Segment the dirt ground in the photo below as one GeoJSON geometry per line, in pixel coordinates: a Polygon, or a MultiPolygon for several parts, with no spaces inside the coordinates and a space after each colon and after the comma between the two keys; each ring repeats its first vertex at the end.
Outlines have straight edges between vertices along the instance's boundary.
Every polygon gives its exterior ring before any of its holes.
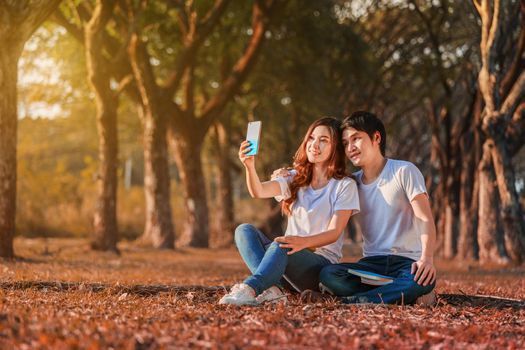
{"type": "Polygon", "coordinates": [[[256,307],[241,307],[217,305],[218,300],[232,284],[243,279],[248,273],[235,249],[221,250],[188,249],[175,251],[156,251],[125,242],[120,245],[122,255],[90,251],[87,241],[59,239],[16,239],[14,248],[21,259],[0,262],[0,349],[178,349],[182,348],[267,349],[333,349],[373,348],[402,349],[514,349],[525,348],[525,267],[486,271],[476,267],[456,266],[452,263],[438,262],[439,278],[436,290],[439,296],[436,307],[370,305],[352,306],[329,302],[314,304],[303,304],[296,295],[289,296],[289,305],[268,305],[256,307]]]}

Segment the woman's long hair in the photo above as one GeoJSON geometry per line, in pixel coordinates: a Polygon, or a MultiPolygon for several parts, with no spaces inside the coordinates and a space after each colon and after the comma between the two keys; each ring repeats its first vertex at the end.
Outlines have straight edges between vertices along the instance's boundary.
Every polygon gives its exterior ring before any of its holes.
{"type": "Polygon", "coordinates": [[[297,172],[290,185],[291,196],[287,199],[281,202],[281,207],[284,214],[291,215],[291,207],[293,203],[297,198],[298,190],[302,187],[307,186],[311,183],[313,174],[313,164],[309,162],[307,155],[306,148],[307,143],[314,129],[319,126],[326,126],[330,132],[331,140],[331,154],[327,162],[327,175],[329,179],[333,178],[340,179],[347,176],[346,169],[346,160],[342,138],[341,122],[335,118],[329,117],[324,117],[317,120],[311,124],[305,136],[294,157],[293,169],[297,172]]]}

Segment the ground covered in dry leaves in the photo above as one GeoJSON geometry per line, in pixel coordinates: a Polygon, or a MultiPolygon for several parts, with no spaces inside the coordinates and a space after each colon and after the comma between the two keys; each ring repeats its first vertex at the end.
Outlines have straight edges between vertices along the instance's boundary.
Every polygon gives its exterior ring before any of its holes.
{"type": "Polygon", "coordinates": [[[431,308],[411,306],[351,306],[334,303],[304,304],[294,295],[287,306],[240,307],[217,305],[217,300],[226,292],[225,288],[245,277],[247,271],[235,250],[201,250],[157,251],[123,243],[121,256],[91,251],[86,240],[32,240],[16,240],[15,248],[21,260],[0,262],[0,349],[104,349],[108,348],[143,349],[213,348],[284,349],[338,349],[371,348],[406,349],[412,348],[441,349],[457,348],[466,349],[525,348],[525,271],[524,267],[485,271],[439,263],[438,305],[431,308]]]}

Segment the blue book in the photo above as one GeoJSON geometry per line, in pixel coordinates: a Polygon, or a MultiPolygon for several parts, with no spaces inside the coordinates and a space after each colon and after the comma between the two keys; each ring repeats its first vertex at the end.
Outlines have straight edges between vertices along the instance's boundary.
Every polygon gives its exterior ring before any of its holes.
{"type": "Polygon", "coordinates": [[[389,284],[393,282],[393,278],[392,278],[388,276],[382,275],[372,272],[362,270],[354,269],[348,269],[348,273],[358,276],[361,278],[361,282],[365,284],[374,285],[379,285],[377,286],[389,284]]]}

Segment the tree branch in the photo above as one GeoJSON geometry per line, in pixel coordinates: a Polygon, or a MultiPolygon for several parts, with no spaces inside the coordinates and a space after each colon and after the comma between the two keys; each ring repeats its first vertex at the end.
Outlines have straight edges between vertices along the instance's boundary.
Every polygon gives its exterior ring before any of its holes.
{"type": "Polygon", "coordinates": [[[478,13],[481,15],[482,11],[480,0],[474,0],[472,1],[478,13]]]}
{"type": "Polygon", "coordinates": [[[502,106],[501,111],[502,114],[513,114],[515,110],[518,103],[519,103],[525,92],[525,70],[520,75],[509,93],[502,106]]]}
{"type": "Polygon", "coordinates": [[[140,40],[137,33],[134,33],[131,38],[129,48],[129,52],[131,59],[131,64],[141,97],[143,105],[151,111],[156,111],[159,105],[158,101],[159,95],[158,86],[156,83],[154,73],[149,60],[149,56],[144,45],[140,40]]]}
{"type": "Polygon", "coordinates": [[[105,95],[109,91],[111,91],[109,82],[110,76],[106,69],[107,65],[104,58],[103,51],[103,36],[107,24],[111,18],[115,2],[114,0],[98,0],[92,14],[91,18],[86,25],[84,29],[86,52],[87,59],[86,59],[88,75],[89,80],[98,94],[105,95]]]}
{"type": "Polygon", "coordinates": [[[1,6],[6,7],[13,24],[16,29],[11,35],[19,35],[24,38],[24,42],[29,38],[42,22],[52,14],[59,4],[61,0],[51,0],[47,1],[42,0],[38,1],[26,1],[19,4],[19,1],[7,2],[3,1],[1,6]],[[12,4],[16,2],[16,6],[12,4]]]}
{"type": "Polygon", "coordinates": [[[508,141],[509,150],[511,155],[512,156],[516,155],[524,144],[522,139],[525,139],[525,102],[522,102],[517,108],[510,123],[507,126],[505,134],[508,141]]]}
{"type": "Polygon", "coordinates": [[[208,12],[200,23],[195,23],[195,31],[193,34],[191,28],[191,23],[188,23],[188,28],[186,32],[184,48],[180,55],[178,60],[170,76],[166,81],[164,88],[164,95],[172,96],[177,90],[185,71],[190,63],[194,58],[199,48],[215,27],[219,22],[230,0],[216,0],[214,5],[208,12]]]}
{"type": "Polygon", "coordinates": [[[445,73],[443,67],[442,53],[440,47],[440,41],[438,35],[434,30],[432,26],[432,22],[431,18],[427,18],[418,5],[415,0],[411,0],[415,10],[422,20],[427,30],[428,35],[437,61],[437,68],[439,72],[440,81],[447,96],[451,96],[452,92],[451,86],[449,84],[445,73]]]}
{"type": "Polygon", "coordinates": [[[219,91],[211,100],[207,102],[203,109],[202,115],[203,121],[203,127],[208,128],[212,123],[218,112],[222,110],[228,101],[238,90],[241,85],[244,81],[249,71],[252,67],[262,44],[267,26],[268,18],[276,2],[272,0],[265,1],[260,0],[254,2],[253,9],[253,14],[252,25],[253,33],[250,41],[242,56],[238,59],[231,72],[219,91]]]}
{"type": "Polygon", "coordinates": [[[491,78],[491,64],[492,64],[490,52],[492,51],[492,47],[489,44],[489,39],[491,16],[490,6],[488,0],[481,0],[482,2],[480,7],[481,27],[482,37],[481,35],[480,49],[481,53],[482,65],[478,78],[479,82],[479,86],[483,96],[487,111],[486,115],[491,117],[495,109],[494,95],[492,95],[494,83],[491,78]]]}
{"type": "Polygon", "coordinates": [[[57,8],[53,13],[51,17],[52,21],[65,28],[67,32],[71,34],[76,40],[82,43],[84,38],[83,31],[82,27],[79,26],[74,23],[70,22],[65,16],[60,8],[57,8]]]}
{"type": "Polygon", "coordinates": [[[512,63],[510,67],[502,80],[500,87],[500,95],[505,97],[517,78],[519,74],[525,67],[525,59],[524,55],[525,49],[525,3],[521,2],[520,10],[521,14],[520,25],[520,31],[518,41],[512,63]]]}
{"type": "Polygon", "coordinates": [[[134,77],[132,74],[128,74],[120,80],[119,85],[116,90],[115,93],[116,96],[120,96],[125,90],[127,90],[134,81],[134,77]]]}
{"type": "Polygon", "coordinates": [[[194,115],[194,65],[192,65],[186,69],[184,86],[185,98],[185,103],[184,110],[190,115],[194,115]]]}
{"type": "Polygon", "coordinates": [[[492,18],[491,18],[489,34],[487,40],[487,45],[491,50],[491,58],[495,57],[496,53],[495,51],[496,47],[496,43],[499,38],[501,32],[501,28],[500,24],[502,19],[503,11],[501,11],[501,5],[500,0],[494,0],[492,18]]]}

